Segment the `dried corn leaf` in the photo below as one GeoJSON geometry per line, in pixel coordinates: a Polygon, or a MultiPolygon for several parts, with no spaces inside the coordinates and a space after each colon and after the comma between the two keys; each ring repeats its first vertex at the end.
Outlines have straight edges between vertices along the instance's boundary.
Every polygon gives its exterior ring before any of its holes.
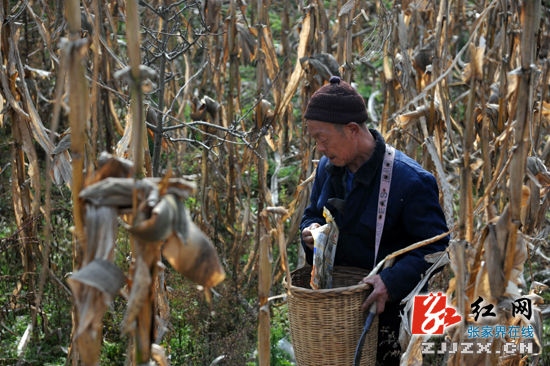
{"type": "Polygon", "coordinates": [[[470,164],[470,170],[473,172],[477,171],[479,169],[483,166],[484,163],[482,159],[481,158],[477,158],[472,162],[470,164]]]}
{"type": "Polygon", "coordinates": [[[507,286],[505,295],[513,297],[517,297],[521,295],[520,287],[525,287],[525,282],[523,276],[524,264],[528,257],[526,242],[522,234],[518,233],[514,255],[514,260],[513,265],[510,276],[510,279],[507,286]]]}
{"type": "Polygon", "coordinates": [[[404,353],[401,357],[401,364],[415,366],[422,366],[423,364],[422,348],[423,336],[413,336],[410,341],[404,353]]]}
{"type": "MultiPolygon", "coordinates": [[[[33,190],[30,193],[32,197],[33,192],[40,192],[40,171],[39,169],[37,153],[31,137],[29,129],[33,128],[25,121],[18,118],[17,126],[13,127],[19,129],[20,136],[23,150],[28,159],[28,168],[27,172],[33,190]]],[[[32,215],[38,215],[40,207],[40,199],[35,198],[31,200],[31,209],[32,215]]]]}
{"type": "Polygon", "coordinates": [[[132,124],[130,123],[131,119],[131,113],[126,114],[126,121],[124,131],[121,138],[117,143],[115,151],[117,157],[126,158],[132,160],[132,157],[130,147],[130,142],[132,139],[132,124]]]}
{"type": "MultiPolygon", "coordinates": [[[[132,202],[132,189],[135,187],[140,193],[141,197],[147,197],[147,203],[150,207],[154,207],[158,200],[158,186],[161,182],[161,178],[148,178],[136,181],[132,178],[126,178],[108,177],[90,185],[83,189],[80,194],[80,198],[98,206],[106,205],[121,208],[126,208],[131,206],[132,202]],[[157,197],[156,199],[151,197],[157,197]]],[[[165,193],[173,195],[181,198],[185,198],[196,189],[195,183],[179,178],[169,178],[165,188],[165,193]]]]}
{"type": "MultiPolygon", "coordinates": [[[[494,276],[490,277],[487,272],[492,273],[487,270],[488,266],[486,262],[481,262],[477,271],[473,291],[469,294],[471,299],[476,299],[480,296],[488,301],[492,302],[495,298],[495,289],[491,285],[490,279],[494,280],[494,276]]],[[[504,277],[503,271],[500,269],[497,274],[497,277],[501,272],[504,277]]],[[[502,278],[502,284],[505,280],[502,278]]],[[[502,289],[498,289],[502,293],[502,289]]]]}
{"type": "Polygon", "coordinates": [[[198,284],[207,287],[213,287],[220,283],[225,277],[225,273],[217,255],[215,247],[201,230],[186,216],[183,220],[187,220],[187,230],[181,235],[172,234],[168,238],[162,249],[162,254],[176,271],[177,271],[198,284]]]}
{"type": "Polygon", "coordinates": [[[98,206],[110,206],[120,208],[127,208],[132,206],[132,190],[134,186],[145,195],[148,195],[151,191],[157,188],[153,181],[149,179],[140,180],[136,182],[131,178],[114,178],[110,177],[88,186],[82,190],[79,197],[88,202],[98,206]]]}
{"type": "Polygon", "coordinates": [[[383,60],[383,71],[384,77],[386,81],[390,81],[393,80],[393,69],[392,67],[390,58],[388,54],[385,54],[383,60]]]}
{"type": "Polygon", "coordinates": [[[52,153],[53,155],[63,153],[61,152],[67,151],[70,147],[71,139],[70,130],[66,130],[62,135],[61,139],[56,146],[52,153]]]}
{"type": "Polygon", "coordinates": [[[113,102],[113,97],[111,93],[107,93],[108,104],[109,110],[113,119],[116,130],[119,135],[124,136],[126,128],[121,125],[118,115],[113,102]]]}
{"type": "Polygon", "coordinates": [[[85,230],[87,241],[86,252],[83,259],[83,266],[95,259],[109,260],[113,260],[113,252],[117,231],[117,214],[116,209],[108,206],[102,206],[86,205],[86,219],[85,230]]]}
{"type": "MultiPolygon", "coordinates": [[[[49,49],[51,44],[51,38],[47,28],[42,21],[36,14],[32,8],[31,4],[27,3],[27,7],[26,5],[27,10],[32,17],[35,22],[36,22],[37,26],[39,32],[46,44],[50,52],[53,50],[49,49]]],[[[49,77],[50,72],[44,71],[42,72],[47,74],[46,76],[42,75],[43,79],[49,77]]]]}
{"type": "Polygon", "coordinates": [[[151,346],[152,356],[153,360],[157,362],[159,366],[168,366],[170,365],[167,357],[166,354],[164,347],[161,346],[157,344],[152,344],[151,346]]]}
{"type": "Polygon", "coordinates": [[[162,197],[158,203],[153,202],[154,206],[152,210],[144,204],[144,209],[139,211],[133,226],[129,228],[129,231],[141,240],[150,242],[161,241],[165,240],[177,228],[182,231],[186,231],[186,222],[180,218],[179,212],[178,201],[173,195],[168,194],[162,197]],[[183,227],[178,227],[178,224],[183,224],[183,227]]]}
{"type": "Polygon", "coordinates": [[[434,44],[433,38],[421,47],[418,47],[413,54],[412,62],[414,67],[421,72],[425,73],[428,66],[432,64],[434,55],[434,44]]]}
{"type": "Polygon", "coordinates": [[[480,81],[483,77],[483,63],[485,50],[485,46],[476,47],[470,44],[470,49],[471,61],[465,65],[462,76],[464,82],[468,83],[472,77],[480,81]]]}
{"type": "Polygon", "coordinates": [[[274,81],[276,77],[279,72],[279,66],[273,42],[273,38],[269,27],[263,27],[262,30],[264,41],[265,48],[263,50],[265,53],[265,63],[268,75],[271,80],[274,81]]]}
{"type": "MultiPolygon", "coordinates": [[[[98,166],[101,170],[103,168],[108,171],[100,175],[101,178],[95,180],[100,180],[107,177],[128,177],[133,176],[134,173],[133,168],[134,166],[132,161],[119,157],[113,155],[104,151],[100,153],[98,160],[98,166]]],[[[95,175],[99,175],[96,172],[95,175]]]]}
{"type": "Polygon", "coordinates": [[[507,75],[507,85],[508,87],[506,97],[507,100],[510,100],[511,96],[517,91],[519,85],[519,81],[521,77],[522,74],[521,67],[510,71],[507,75]]]}
{"type": "Polygon", "coordinates": [[[495,219],[496,224],[492,223],[488,224],[488,234],[484,243],[485,252],[484,256],[487,269],[487,275],[490,283],[491,293],[494,298],[498,298],[502,296],[506,287],[504,270],[504,260],[505,246],[507,235],[506,223],[508,219],[509,211],[507,207],[499,218],[495,219]]]}
{"type": "MultiPolygon", "coordinates": [[[[24,82],[19,84],[22,90],[21,95],[28,114],[26,119],[29,120],[29,128],[34,138],[40,145],[48,155],[52,154],[55,148],[49,137],[38,113],[29,92],[26,82],[24,82]]],[[[54,169],[53,175],[63,180],[68,175],[57,173],[55,171],[59,165],[62,171],[70,171],[72,170],[70,162],[66,155],[59,155],[57,163],[51,167],[54,169]]],[[[17,43],[10,37],[10,48],[16,51],[14,52],[10,52],[10,63],[16,64],[19,72],[24,73],[23,67],[19,55],[17,48],[17,43]]],[[[60,180],[55,180],[54,183],[59,184],[60,180]]],[[[62,183],[68,183],[72,180],[67,180],[62,183]]]]}
{"type": "Polygon", "coordinates": [[[17,355],[20,359],[24,354],[25,349],[26,350],[32,334],[32,330],[33,328],[32,323],[29,323],[24,333],[19,341],[16,349],[17,355]]]}
{"type": "Polygon", "coordinates": [[[483,73],[484,57],[486,46],[485,39],[482,35],[482,37],[480,37],[479,46],[472,49],[473,53],[472,54],[473,64],[475,68],[475,74],[476,78],[480,80],[481,79],[483,78],[483,73]]]}
{"type": "MultiPolygon", "coordinates": [[[[4,99],[2,95],[0,93],[0,111],[4,111],[4,99]]],[[[4,127],[3,126],[3,123],[4,113],[2,113],[4,112],[0,113],[0,128],[4,127]]]]}
{"type": "Polygon", "coordinates": [[[141,257],[137,257],[135,264],[135,268],[134,275],[132,279],[132,286],[128,303],[121,326],[122,333],[129,333],[135,329],[135,321],[143,306],[146,302],[149,294],[152,281],[151,275],[149,269],[144,261],[141,257]]]}
{"type": "Polygon", "coordinates": [[[550,172],[544,163],[540,158],[533,156],[528,156],[526,166],[527,170],[526,173],[540,186],[546,186],[550,185],[550,172]]]}
{"type": "MultiPolygon", "coordinates": [[[[295,67],[290,77],[284,92],[281,102],[277,105],[275,115],[277,117],[281,115],[282,111],[286,110],[298,87],[298,85],[303,76],[304,72],[300,62],[296,62],[295,67]]],[[[306,14],[304,19],[302,22],[302,29],[300,33],[299,42],[297,53],[297,59],[304,57],[311,38],[313,34],[312,29],[312,14],[310,9],[306,14]]]]}
{"type": "Polygon", "coordinates": [[[219,26],[219,18],[222,2],[221,0],[206,0],[204,3],[205,22],[209,31],[212,33],[217,33],[219,26]]]}
{"type": "Polygon", "coordinates": [[[116,296],[116,295],[125,282],[125,277],[123,272],[113,263],[109,261],[100,259],[95,259],[72,275],[68,280],[69,284],[70,284],[74,281],[93,287],[105,294],[107,294],[112,297],[116,296]]]}
{"type": "Polygon", "coordinates": [[[256,43],[255,35],[253,35],[253,31],[245,25],[238,22],[236,25],[238,37],[239,37],[239,55],[241,59],[245,64],[249,64],[250,62],[254,61],[255,57],[256,43]]]}
{"type": "Polygon", "coordinates": [[[533,294],[539,294],[543,292],[544,291],[549,289],[549,286],[543,283],[537,281],[533,281],[531,284],[530,289],[530,293],[533,294]]]}
{"type": "Polygon", "coordinates": [[[400,115],[396,117],[396,122],[399,128],[406,129],[412,127],[414,123],[418,122],[420,117],[425,116],[429,112],[430,108],[424,105],[420,106],[413,111],[408,112],[400,115]]]}
{"type": "Polygon", "coordinates": [[[301,64],[304,69],[309,65],[317,74],[321,76],[322,81],[328,81],[331,76],[335,75],[340,76],[339,65],[336,59],[331,54],[325,53],[319,53],[321,54],[316,54],[310,57],[304,57],[299,60],[301,64]]]}

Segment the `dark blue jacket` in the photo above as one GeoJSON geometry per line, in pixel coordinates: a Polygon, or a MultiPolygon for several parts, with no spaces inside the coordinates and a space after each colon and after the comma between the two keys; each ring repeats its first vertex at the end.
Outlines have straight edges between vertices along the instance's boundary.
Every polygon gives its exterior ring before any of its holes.
{"type": "MultiPolygon", "coordinates": [[[[370,130],[377,142],[372,156],[355,174],[350,192],[346,195],[346,168],[333,166],[326,157],[322,157],[318,165],[309,205],[305,210],[300,227],[301,231],[313,223],[326,224],[322,214],[324,205],[331,211],[339,228],[339,237],[335,261],[336,265],[354,266],[369,269],[373,268],[376,219],[382,162],[386,147],[382,136],[375,130],[370,130]]],[[[448,230],[439,201],[438,187],[434,176],[425,170],[415,161],[401,152],[396,150],[385,223],[377,258],[377,263],[390,253],[422,240],[438,235],[448,230]]],[[[405,254],[397,258],[393,266],[385,269],[379,273],[388,290],[391,301],[399,301],[414,288],[430,265],[423,259],[426,254],[444,250],[448,243],[448,237],[437,242],[405,254]]],[[[302,243],[308,263],[312,263],[312,251],[302,243]]]]}

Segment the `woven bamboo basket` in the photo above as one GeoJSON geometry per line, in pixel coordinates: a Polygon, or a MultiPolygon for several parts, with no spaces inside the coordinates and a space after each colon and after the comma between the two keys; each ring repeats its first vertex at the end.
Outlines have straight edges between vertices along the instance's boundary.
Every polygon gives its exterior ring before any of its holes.
{"type": "MultiPolygon", "coordinates": [[[[357,285],[360,280],[368,274],[365,270],[351,267],[335,267],[333,274],[333,289],[312,290],[309,285],[310,280],[311,268],[306,266],[292,272],[290,285],[285,281],[285,285],[289,293],[288,298],[289,317],[291,337],[298,366],[352,366],[356,347],[360,337],[366,318],[366,313],[359,309],[370,291],[367,285],[357,285]]],[[[360,365],[365,366],[375,365],[376,358],[378,327],[378,317],[376,316],[366,337],[363,349],[360,365]]]]}

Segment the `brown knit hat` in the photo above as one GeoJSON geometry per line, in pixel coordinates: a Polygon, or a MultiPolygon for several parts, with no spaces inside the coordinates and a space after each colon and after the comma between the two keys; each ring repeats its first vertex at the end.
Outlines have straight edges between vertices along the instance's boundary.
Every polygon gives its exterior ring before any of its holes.
{"type": "Polygon", "coordinates": [[[352,122],[361,123],[367,121],[368,117],[365,103],[363,97],[350,85],[336,76],[330,77],[330,83],[323,86],[316,91],[309,100],[304,117],[307,120],[314,120],[339,124],[346,124],[352,122]]]}

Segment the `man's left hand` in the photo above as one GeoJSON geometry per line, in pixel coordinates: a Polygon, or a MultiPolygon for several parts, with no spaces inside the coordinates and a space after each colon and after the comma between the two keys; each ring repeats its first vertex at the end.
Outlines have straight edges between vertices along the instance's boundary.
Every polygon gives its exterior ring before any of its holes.
{"type": "Polygon", "coordinates": [[[389,300],[389,295],[386,286],[379,275],[368,277],[363,278],[360,283],[364,283],[369,284],[373,286],[373,290],[362,305],[360,310],[364,311],[368,310],[372,303],[376,303],[376,311],[378,315],[383,312],[385,307],[385,303],[389,300]]]}

